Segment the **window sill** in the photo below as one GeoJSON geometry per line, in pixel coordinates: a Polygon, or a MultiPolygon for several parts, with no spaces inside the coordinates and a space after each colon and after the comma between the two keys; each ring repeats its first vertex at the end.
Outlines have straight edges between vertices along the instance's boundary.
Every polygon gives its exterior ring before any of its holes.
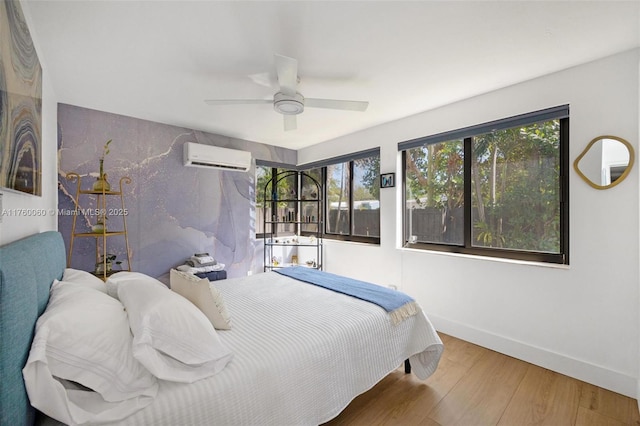
{"type": "Polygon", "coordinates": [[[456,253],[444,251],[433,250],[404,247],[400,247],[401,251],[420,253],[426,253],[430,255],[435,255],[455,257],[478,260],[483,261],[503,263],[547,268],[565,270],[570,270],[570,265],[554,263],[540,262],[496,257],[462,253],[456,253]]]}
{"type": "Polygon", "coordinates": [[[353,245],[357,245],[369,247],[380,247],[380,243],[378,242],[373,242],[353,241],[341,239],[329,238],[325,237],[323,238],[323,242],[326,246],[327,243],[331,244],[332,243],[346,244],[353,245]]]}

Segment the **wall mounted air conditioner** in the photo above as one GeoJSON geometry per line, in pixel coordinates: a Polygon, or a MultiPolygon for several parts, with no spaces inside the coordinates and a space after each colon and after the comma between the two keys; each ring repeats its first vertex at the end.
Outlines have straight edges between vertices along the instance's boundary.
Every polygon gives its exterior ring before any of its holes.
{"type": "Polygon", "coordinates": [[[250,152],[190,142],[186,142],[183,147],[183,160],[185,166],[208,168],[215,168],[233,171],[248,171],[251,165],[251,154],[250,152]]]}

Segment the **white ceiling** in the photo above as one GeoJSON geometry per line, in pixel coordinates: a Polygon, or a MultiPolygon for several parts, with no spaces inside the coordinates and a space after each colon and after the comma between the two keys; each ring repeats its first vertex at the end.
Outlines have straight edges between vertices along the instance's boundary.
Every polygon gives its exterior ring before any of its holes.
{"type": "Polygon", "coordinates": [[[260,142],[297,149],[626,50],[640,46],[640,2],[527,1],[495,2],[467,1],[361,1],[257,1],[92,1],[22,0],[24,7],[46,73],[60,102],[260,142]],[[202,100],[220,98],[271,98],[278,88],[257,84],[251,76],[268,74],[275,79],[274,52],[299,59],[299,91],[306,97],[370,101],[367,112],[340,111],[308,108],[298,118],[298,130],[284,132],[282,118],[270,105],[208,106],[202,100]]]}

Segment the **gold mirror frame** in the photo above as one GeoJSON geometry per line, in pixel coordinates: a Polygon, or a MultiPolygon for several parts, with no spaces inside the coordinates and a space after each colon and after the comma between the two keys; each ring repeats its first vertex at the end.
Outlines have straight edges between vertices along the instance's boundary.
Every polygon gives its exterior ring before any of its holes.
{"type": "Polygon", "coordinates": [[[573,164],[574,169],[579,176],[590,186],[595,189],[602,190],[611,188],[622,182],[629,174],[633,166],[635,159],[635,155],[633,147],[628,141],[619,137],[608,135],[603,135],[595,138],[588,144],[582,152],[575,160],[573,164]],[[589,178],[579,169],[578,164],[583,157],[587,154],[592,146],[597,142],[604,139],[612,139],[620,142],[625,145],[629,152],[629,162],[624,172],[613,182],[607,185],[599,185],[595,183],[589,178]]]}

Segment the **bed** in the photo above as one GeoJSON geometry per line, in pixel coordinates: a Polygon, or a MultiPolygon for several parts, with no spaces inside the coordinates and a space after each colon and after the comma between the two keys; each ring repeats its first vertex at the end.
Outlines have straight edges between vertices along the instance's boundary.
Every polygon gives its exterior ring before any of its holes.
{"type": "MultiPolygon", "coordinates": [[[[436,368],[444,347],[422,310],[394,325],[384,310],[368,302],[301,282],[272,272],[245,278],[219,281],[214,284],[224,299],[233,321],[233,329],[217,331],[219,338],[234,355],[223,370],[211,377],[189,384],[158,380],[158,393],[150,404],[117,423],[126,425],[275,424],[317,425],[337,416],[356,396],[366,391],[409,358],[416,375],[422,378],[429,376],[436,368]]],[[[54,280],[60,280],[65,269],[65,248],[59,232],[44,232],[0,248],[0,337],[2,344],[0,359],[0,425],[32,424],[36,423],[36,411],[29,403],[21,371],[29,355],[35,323],[47,306],[49,289],[54,280]],[[33,268],[34,259],[38,259],[39,268],[33,268]]]]}

